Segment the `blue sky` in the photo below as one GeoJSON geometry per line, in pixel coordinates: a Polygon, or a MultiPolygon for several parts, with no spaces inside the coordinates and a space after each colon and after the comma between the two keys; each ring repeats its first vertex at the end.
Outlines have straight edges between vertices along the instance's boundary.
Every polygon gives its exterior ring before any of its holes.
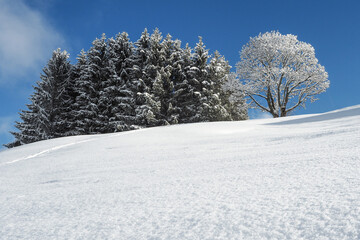
{"type": "MultiPolygon", "coordinates": [[[[104,33],[110,38],[119,32],[128,32],[132,41],[136,41],[145,27],[152,32],[157,26],[164,35],[168,33],[181,40],[183,44],[188,43],[193,47],[201,35],[210,53],[218,50],[234,67],[239,58],[239,52],[242,46],[248,42],[249,38],[257,35],[261,32],[276,30],[283,34],[291,33],[298,36],[299,40],[312,44],[316,52],[316,56],[328,72],[331,85],[327,92],[320,95],[317,102],[307,104],[306,110],[297,110],[294,114],[319,113],[353,105],[360,104],[360,80],[360,2],[356,0],[328,1],[294,1],[290,0],[278,1],[274,0],[202,1],[142,0],[132,1],[98,0],[0,0],[0,145],[9,142],[12,138],[8,131],[13,129],[13,122],[18,119],[19,109],[25,109],[28,98],[33,91],[32,87],[39,78],[41,70],[46,64],[53,50],[59,47],[70,52],[72,64],[82,48],[87,50],[94,39],[104,33]]],[[[251,117],[263,117],[261,113],[251,111],[251,117]]]]}

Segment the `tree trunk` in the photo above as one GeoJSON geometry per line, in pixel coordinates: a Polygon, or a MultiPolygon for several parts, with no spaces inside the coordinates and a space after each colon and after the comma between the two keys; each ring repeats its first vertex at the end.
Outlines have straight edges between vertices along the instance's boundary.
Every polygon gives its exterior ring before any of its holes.
{"type": "Polygon", "coordinates": [[[279,116],[279,114],[273,111],[269,112],[272,114],[273,118],[278,118],[279,116]]]}

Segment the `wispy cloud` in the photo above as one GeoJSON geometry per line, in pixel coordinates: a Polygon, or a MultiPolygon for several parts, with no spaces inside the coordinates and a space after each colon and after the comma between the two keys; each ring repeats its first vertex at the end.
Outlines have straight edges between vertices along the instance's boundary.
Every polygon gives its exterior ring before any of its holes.
{"type": "Polygon", "coordinates": [[[12,80],[11,76],[18,76],[25,75],[32,71],[40,72],[41,66],[51,54],[52,50],[63,44],[64,40],[60,33],[59,33],[49,24],[41,13],[29,7],[21,0],[0,0],[0,77],[0,84],[12,80]]]}

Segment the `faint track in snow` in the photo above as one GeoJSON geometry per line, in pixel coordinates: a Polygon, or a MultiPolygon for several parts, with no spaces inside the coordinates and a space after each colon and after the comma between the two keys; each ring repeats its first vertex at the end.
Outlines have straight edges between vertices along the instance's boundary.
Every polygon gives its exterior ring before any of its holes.
{"type": "Polygon", "coordinates": [[[86,140],[80,141],[78,142],[70,143],[58,146],[48,149],[42,151],[35,154],[34,154],[24,157],[19,158],[8,162],[3,162],[5,163],[0,164],[0,166],[11,164],[21,161],[29,159],[40,156],[41,155],[49,153],[69,146],[75,145],[86,142],[93,141],[93,139],[88,139],[86,140]]]}
{"type": "MultiPolygon", "coordinates": [[[[107,134],[104,136],[99,135],[97,138],[92,138],[76,142],[66,144],[50,148],[34,154],[24,157],[18,158],[14,160],[2,163],[0,163],[0,167],[1,166],[12,164],[21,161],[33,158],[58,150],[66,147],[83,143],[96,140],[100,138],[109,138],[116,137],[119,135],[107,134]]],[[[140,130],[132,131],[122,132],[118,134],[125,135],[140,132],[141,130],[141,132],[149,130],[150,129],[138,129],[140,130]]]]}

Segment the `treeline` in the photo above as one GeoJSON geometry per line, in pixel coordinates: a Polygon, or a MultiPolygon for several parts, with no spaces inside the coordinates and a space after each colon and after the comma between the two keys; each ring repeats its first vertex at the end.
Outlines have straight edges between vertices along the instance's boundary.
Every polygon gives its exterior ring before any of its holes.
{"type": "Polygon", "coordinates": [[[69,62],[69,54],[59,49],[55,51],[45,67],[30,99],[31,103],[27,105],[28,110],[22,110],[20,114],[21,122],[16,122],[16,128],[20,131],[11,133],[15,136],[15,141],[4,146],[9,148],[41,140],[73,135],[107,133],[163,125],[211,121],[222,121],[241,120],[247,118],[247,111],[243,97],[236,89],[231,87],[236,81],[230,74],[230,66],[223,56],[216,52],[211,57],[201,38],[194,49],[188,46],[182,47],[180,40],[173,40],[169,34],[163,39],[162,35],[157,28],[150,36],[146,29],[134,44],[129,39],[127,33],[122,33],[113,38],[106,38],[104,33],[101,38],[94,40],[90,49],[86,52],[82,50],[77,59],[77,63],[73,65],[69,62]]]}

